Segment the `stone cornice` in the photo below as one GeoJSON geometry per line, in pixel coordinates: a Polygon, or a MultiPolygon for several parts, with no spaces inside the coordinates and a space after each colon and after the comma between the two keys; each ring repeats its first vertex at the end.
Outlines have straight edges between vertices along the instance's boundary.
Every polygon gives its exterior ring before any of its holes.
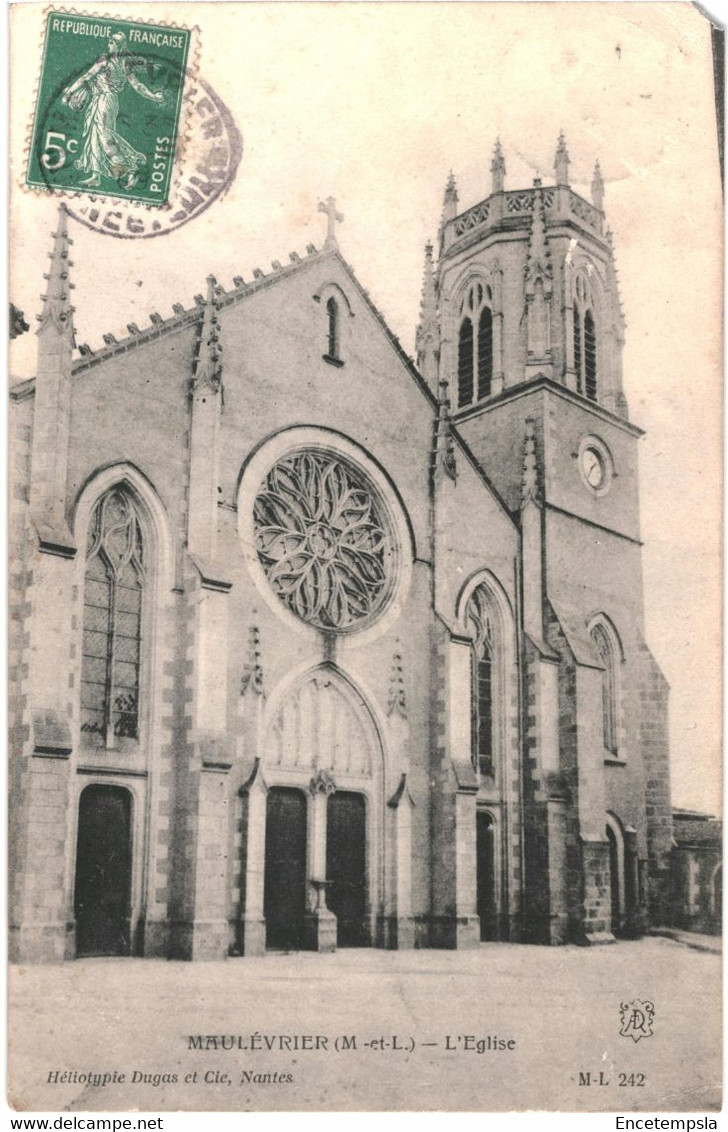
{"type": "Polygon", "coordinates": [[[601,419],[638,438],[644,435],[644,430],[624,418],[570,390],[553,379],[540,375],[532,379],[506,389],[503,393],[454,414],[453,421],[456,428],[460,423],[492,410],[506,403],[531,394],[540,390],[544,390],[573,404],[597,416],[601,419]]]}

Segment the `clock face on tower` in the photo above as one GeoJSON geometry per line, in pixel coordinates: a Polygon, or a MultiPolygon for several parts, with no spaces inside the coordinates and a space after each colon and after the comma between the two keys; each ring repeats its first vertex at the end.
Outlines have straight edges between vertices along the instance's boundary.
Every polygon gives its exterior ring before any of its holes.
{"type": "Polygon", "coordinates": [[[596,437],[589,436],[582,439],[579,449],[578,457],[580,473],[585,484],[594,494],[603,495],[609,490],[613,474],[613,465],[610,452],[604,443],[596,437]]]}
{"type": "Polygon", "coordinates": [[[595,489],[599,488],[603,485],[605,477],[605,471],[603,461],[599,452],[594,447],[587,447],[584,451],[581,458],[582,468],[585,478],[590,486],[595,489]]]}

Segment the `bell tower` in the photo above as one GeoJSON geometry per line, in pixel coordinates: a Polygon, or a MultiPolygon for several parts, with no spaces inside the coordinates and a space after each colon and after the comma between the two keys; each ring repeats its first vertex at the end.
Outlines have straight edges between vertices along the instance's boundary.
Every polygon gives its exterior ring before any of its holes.
{"type": "Polygon", "coordinates": [[[437,285],[441,325],[441,379],[448,380],[455,394],[453,407],[458,414],[477,414],[488,398],[543,376],[625,418],[628,414],[622,388],[623,325],[610,231],[605,227],[603,178],[597,161],[592,181],[590,202],[569,186],[569,157],[563,133],[554,156],[554,185],[543,184],[539,177],[528,188],[505,191],[506,166],[500,142],[496,142],[491,167],[491,195],[465,211],[457,213],[458,195],[453,174],[447,182],[440,233],[437,285]],[[485,335],[482,339],[474,316],[487,309],[485,335]],[[472,282],[482,283],[483,293],[470,291],[472,282]],[[503,389],[492,378],[502,374],[503,389]],[[496,294],[496,281],[500,284],[503,294],[496,294]]]}
{"type": "MultiPolygon", "coordinates": [[[[604,216],[604,181],[597,161],[591,183],[591,202],[578,194],[569,185],[570,160],[563,132],[559,137],[554,160],[554,184],[546,184],[537,176],[529,188],[506,190],[506,164],[500,141],[496,141],[491,164],[491,192],[484,200],[462,212],[454,176],[448,178],[439,233],[439,257],[432,286],[432,252],[426,251],[422,310],[417,339],[419,362],[435,393],[439,381],[447,381],[451,390],[453,419],[513,512],[518,511],[523,440],[526,420],[533,419],[542,453],[547,441],[540,422],[546,405],[559,416],[575,411],[586,427],[587,420],[603,420],[632,435],[622,377],[624,331],[612,237],[604,216]]],[[[551,483],[548,467],[544,467],[544,492],[548,500],[551,483]]]]}
{"type": "Polygon", "coordinates": [[[648,686],[660,676],[644,641],[637,446],[641,431],[630,422],[622,378],[624,329],[612,240],[604,215],[604,179],[597,161],[588,201],[570,187],[570,156],[563,132],[556,145],[552,184],[537,177],[528,188],[506,189],[506,161],[499,141],[493,152],[491,193],[463,212],[452,173],[445,191],[434,294],[423,308],[419,337],[428,383],[434,370],[451,391],[452,420],[520,527],[521,660],[525,692],[521,729],[526,838],[524,913],[532,938],[558,943],[568,938],[599,941],[617,930],[602,879],[609,874],[609,821],[620,820],[630,852],[630,908],[619,923],[639,924],[651,863],[664,857],[664,839],[651,816],[649,760],[666,761],[666,750],[652,756],[647,723],[648,686]]]}

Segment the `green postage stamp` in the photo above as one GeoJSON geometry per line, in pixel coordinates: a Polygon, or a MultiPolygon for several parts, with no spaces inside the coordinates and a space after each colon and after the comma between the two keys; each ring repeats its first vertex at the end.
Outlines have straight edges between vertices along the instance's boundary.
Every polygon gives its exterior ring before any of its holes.
{"type": "Polygon", "coordinates": [[[176,27],[51,11],[47,17],[43,57],[27,173],[28,186],[73,192],[87,192],[160,205],[168,200],[175,153],[190,40],[190,30],[176,27]]]}

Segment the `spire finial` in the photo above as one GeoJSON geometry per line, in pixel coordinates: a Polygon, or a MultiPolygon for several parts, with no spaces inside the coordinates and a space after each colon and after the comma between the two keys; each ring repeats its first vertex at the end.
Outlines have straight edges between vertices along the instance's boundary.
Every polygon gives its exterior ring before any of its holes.
{"type": "Polygon", "coordinates": [[[51,269],[44,277],[48,283],[45,295],[42,296],[43,305],[41,313],[38,317],[39,325],[37,333],[42,334],[50,325],[61,335],[71,340],[71,345],[75,347],[75,337],[73,323],[73,308],[70,301],[70,291],[74,288],[69,279],[69,270],[73,265],[69,258],[69,247],[74,242],[67,235],[67,210],[65,204],[60,203],[56,231],[52,233],[54,241],[53,249],[49,256],[51,260],[51,269]]]}
{"type": "Polygon", "coordinates": [[[437,374],[437,353],[439,346],[439,327],[437,307],[437,297],[435,275],[433,263],[433,247],[429,240],[425,247],[419,323],[416,330],[415,345],[418,366],[431,388],[434,388],[437,374]]]}
{"type": "Polygon", "coordinates": [[[569,165],[569,157],[567,149],[565,136],[562,129],[559,135],[555,158],[555,175],[557,184],[567,186],[569,183],[568,169],[569,165]]]}
{"type": "Polygon", "coordinates": [[[535,376],[538,372],[552,377],[551,316],[550,310],[553,288],[553,269],[549,244],[547,235],[544,199],[540,179],[535,178],[533,209],[524,283],[527,312],[527,353],[526,376],[535,376]]]}
{"type": "Polygon", "coordinates": [[[195,389],[205,384],[214,394],[222,389],[222,366],[221,362],[222,348],[219,341],[219,333],[215,292],[216,280],[213,275],[207,275],[207,290],[195,374],[195,389]]]}
{"type": "Polygon", "coordinates": [[[437,310],[437,300],[433,259],[433,245],[429,240],[425,246],[425,254],[421,295],[420,312],[420,326],[422,327],[437,310]]]}
{"type": "Polygon", "coordinates": [[[336,234],[336,222],[341,223],[345,220],[343,214],[339,213],[336,208],[336,199],[332,196],[328,196],[325,202],[321,201],[318,206],[318,211],[327,215],[327,235],[324,244],[324,250],[332,248],[338,248],[338,244],[336,234]]]}
{"type": "Polygon", "coordinates": [[[445,189],[444,198],[444,202],[448,203],[452,201],[457,205],[459,199],[457,189],[456,180],[452,169],[451,169],[448,176],[445,189]]]}
{"type": "Polygon", "coordinates": [[[529,501],[539,506],[539,491],[537,458],[536,454],[535,425],[533,418],[527,418],[526,423],[526,432],[524,446],[524,453],[521,492],[521,506],[524,507],[529,501]]]}
{"type": "Polygon", "coordinates": [[[619,340],[623,342],[625,323],[621,300],[618,275],[616,265],[612,230],[608,227],[605,235],[609,250],[609,255],[607,261],[607,280],[608,288],[612,293],[613,298],[615,323],[619,340]]]}
{"type": "Polygon", "coordinates": [[[598,158],[595,164],[591,187],[592,202],[598,210],[603,211],[604,195],[605,187],[598,158]]]}
{"type": "Polygon", "coordinates": [[[457,214],[459,200],[456,182],[452,169],[450,170],[445,188],[443,202],[441,229],[450,221],[454,219],[457,214]]]}
{"type": "Polygon", "coordinates": [[[491,164],[492,182],[492,193],[502,192],[504,188],[504,181],[506,170],[506,166],[500,140],[498,137],[495,143],[491,164]]]}
{"type": "Polygon", "coordinates": [[[551,263],[551,255],[546,233],[545,210],[540,177],[536,177],[533,182],[535,194],[526,270],[526,281],[533,281],[537,275],[545,275],[551,277],[552,272],[551,263]]]}

